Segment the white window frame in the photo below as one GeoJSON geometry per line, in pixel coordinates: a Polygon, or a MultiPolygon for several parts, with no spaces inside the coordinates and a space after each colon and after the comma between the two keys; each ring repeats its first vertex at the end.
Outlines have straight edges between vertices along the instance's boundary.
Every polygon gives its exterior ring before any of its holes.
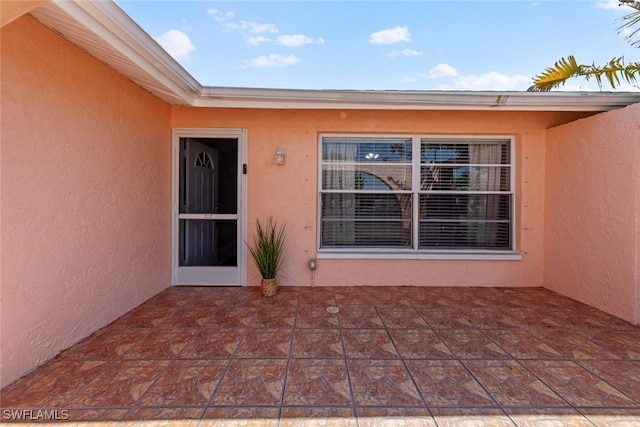
{"type": "Polygon", "coordinates": [[[515,139],[513,135],[475,135],[461,134],[455,135],[423,134],[349,134],[321,133],[318,138],[317,221],[317,258],[362,259],[451,259],[504,260],[521,260],[522,256],[516,250],[516,234],[517,229],[515,180],[516,176],[515,149],[515,139]],[[396,139],[405,138],[412,140],[412,194],[413,202],[412,225],[412,248],[321,248],[322,218],[322,188],[323,142],[324,138],[364,138],[379,139],[392,138],[396,139]],[[449,140],[457,142],[464,140],[475,142],[502,140],[509,141],[510,193],[511,199],[510,224],[511,250],[465,249],[436,250],[432,249],[418,249],[419,241],[419,222],[420,162],[421,143],[424,139],[445,142],[449,140]]]}

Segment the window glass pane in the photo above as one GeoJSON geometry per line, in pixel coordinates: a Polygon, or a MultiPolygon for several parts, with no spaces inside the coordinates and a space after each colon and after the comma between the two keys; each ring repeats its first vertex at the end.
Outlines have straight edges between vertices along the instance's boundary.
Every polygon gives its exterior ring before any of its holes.
{"type": "Polygon", "coordinates": [[[331,190],[364,190],[387,191],[411,190],[411,180],[412,172],[411,165],[367,164],[355,164],[347,165],[339,164],[324,164],[322,167],[322,189],[331,190]]]}
{"type": "Polygon", "coordinates": [[[442,249],[446,250],[457,249],[478,249],[509,250],[511,241],[510,226],[509,222],[474,222],[455,221],[451,222],[420,222],[420,236],[419,247],[422,249],[442,249]]]}
{"type": "Polygon", "coordinates": [[[434,194],[420,195],[420,248],[477,249],[510,249],[511,241],[510,226],[511,196],[507,194],[463,194],[434,194]]]}
{"type": "Polygon", "coordinates": [[[423,139],[421,146],[421,163],[478,164],[510,164],[509,145],[509,141],[460,142],[452,143],[439,142],[423,139]]]}
{"type": "Polygon", "coordinates": [[[506,194],[420,194],[420,220],[457,219],[480,220],[492,220],[509,221],[510,217],[510,195],[506,194]]]}
{"type": "Polygon", "coordinates": [[[438,250],[463,250],[467,249],[512,250],[512,170],[509,139],[439,138],[385,138],[340,136],[322,139],[322,149],[320,196],[320,248],[396,248],[438,250]],[[420,162],[412,163],[412,145],[420,146],[420,162]],[[420,174],[420,188],[414,188],[412,181],[416,173],[420,174]],[[415,220],[412,207],[414,198],[418,204],[415,220]],[[414,245],[411,239],[416,232],[420,240],[414,245]]]}
{"type": "Polygon", "coordinates": [[[455,166],[437,165],[423,165],[421,168],[421,191],[510,191],[510,171],[508,167],[488,166],[490,167],[472,166],[455,166]]]}
{"type": "Polygon", "coordinates": [[[405,163],[411,163],[412,150],[411,139],[400,139],[346,138],[324,138],[322,146],[322,160],[328,162],[359,162],[377,163],[382,162],[405,163]]]}
{"type": "Polygon", "coordinates": [[[412,207],[410,194],[334,193],[324,193],[322,199],[321,246],[402,247],[411,247],[411,221],[412,207]]]}
{"type": "Polygon", "coordinates": [[[179,266],[237,266],[237,221],[233,220],[179,220],[180,234],[179,259],[179,266]]]}

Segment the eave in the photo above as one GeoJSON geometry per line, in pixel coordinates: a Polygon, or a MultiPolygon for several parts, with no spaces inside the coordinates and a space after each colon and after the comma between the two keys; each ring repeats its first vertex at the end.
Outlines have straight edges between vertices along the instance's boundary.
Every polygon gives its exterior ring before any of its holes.
{"type": "Polygon", "coordinates": [[[310,90],[216,87],[203,86],[163,49],[121,9],[112,1],[53,0],[29,12],[33,17],[77,46],[169,104],[200,107],[292,109],[361,109],[384,110],[476,110],[531,111],[577,111],[596,112],[612,110],[640,102],[640,93],[608,92],[559,92],[425,91],[335,90],[310,90]]]}

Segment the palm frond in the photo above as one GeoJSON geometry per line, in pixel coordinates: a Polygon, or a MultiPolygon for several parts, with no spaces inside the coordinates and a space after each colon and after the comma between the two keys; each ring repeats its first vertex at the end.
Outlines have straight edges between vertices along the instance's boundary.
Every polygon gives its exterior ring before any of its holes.
{"type": "Polygon", "coordinates": [[[562,58],[555,63],[553,67],[546,68],[544,72],[535,77],[533,81],[534,85],[528,89],[530,91],[549,91],[562,85],[570,78],[578,76],[583,72],[585,65],[578,64],[573,55],[569,55],[568,57],[562,58]]]}
{"type": "Polygon", "coordinates": [[[549,91],[565,84],[567,80],[576,77],[584,77],[587,81],[594,78],[601,89],[603,78],[606,79],[612,88],[619,86],[622,80],[631,84],[636,84],[640,74],[640,63],[635,63],[625,64],[623,57],[617,57],[610,60],[606,65],[602,66],[578,64],[573,56],[568,56],[557,61],[553,67],[548,68],[541,74],[535,77],[533,81],[533,85],[528,91],[549,91]]]}

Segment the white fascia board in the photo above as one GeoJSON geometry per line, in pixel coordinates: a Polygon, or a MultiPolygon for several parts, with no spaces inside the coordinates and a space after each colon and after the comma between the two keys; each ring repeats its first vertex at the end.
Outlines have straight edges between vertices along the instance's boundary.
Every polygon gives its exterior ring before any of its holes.
{"type": "Polygon", "coordinates": [[[598,112],[611,110],[640,102],[640,93],[564,92],[533,92],[449,91],[370,91],[324,90],[269,89],[253,88],[204,87],[202,94],[196,101],[196,106],[205,107],[296,109],[357,109],[420,110],[488,110],[519,111],[573,111],[598,112]]]}
{"type": "Polygon", "coordinates": [[[152,38],[113,1],[82,1],[52,0],[54,4],[127,58],[136,64],[141,69],[167,88],[167,92],[179,99],[185,104],[192,105],[202,90],[202,86],[152,38]]]}

